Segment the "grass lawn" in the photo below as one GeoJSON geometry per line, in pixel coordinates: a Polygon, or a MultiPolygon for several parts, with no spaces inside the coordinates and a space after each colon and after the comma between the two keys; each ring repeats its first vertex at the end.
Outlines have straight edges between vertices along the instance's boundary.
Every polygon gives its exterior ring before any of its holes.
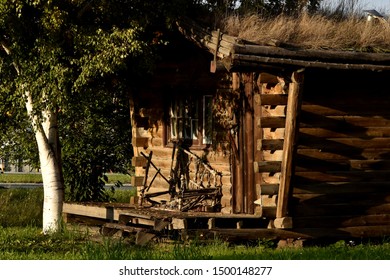
{"type": "MultiPolygon", "coordinates": [[[[69,260],[200,260],[390,260],[390,240],[385,239],[378,243],[357,243],[353,246],[344,241],[339,241],[327,246],[315,246],[300,248],[292,248],[276,249],[273,242],[261,240],[254,244],[238,245],[230,244],[218,239],[206,244],[195,241],[184,243],[178,241],[172,243],[152,242],[145,246],[138,246],[134,244],[134,238],[108,237],[103,237],[96,231],[84,227],[65,225],[62,232],[51,236],[41,235],[43,191],[40,187],[35,189],[0,189],[0,260],[64,259],[69,260]]],[[[117,190],[114,195],[118,201],[127,201],[132,191],[124,190],[117,190]]]]}
{"type": "Polygon", "coordinates": [[[64,232],[50,236],[41,235],[39,227],[27,226],[29,227],[0,227],[0,260],[32,260],[37,259],[42,260],[46,259],[67,260],[386,260],[390,259],[390,243],[376,244],[361,244],[351,247],[347,243],[340,241],[326,247],[289,248],[277,249],[269,246],[269,242],[261,242],[257,244],[236,246],[217,240],[208,244],[193,242],[185,244],[181,243],[151,243],[146,246],[136,246],[131,239],[112,238],[105,238],[81,229],[70,229],[64,228],[64,232]]]}
{"type": "MultiPolygon", "coordinates": [[[[0,183],[42,183],[42,178],[41,174],[37,173],[2,173],[4,174],[0,174],[0,183]]],[[[131,181],[131,177],[129,175],[112,173],[113,174],[107,174],[107,175],[109,182],[107,183],[114,183],[118,181],[122,182],[124,184],[130,184],[131,181]]]]}

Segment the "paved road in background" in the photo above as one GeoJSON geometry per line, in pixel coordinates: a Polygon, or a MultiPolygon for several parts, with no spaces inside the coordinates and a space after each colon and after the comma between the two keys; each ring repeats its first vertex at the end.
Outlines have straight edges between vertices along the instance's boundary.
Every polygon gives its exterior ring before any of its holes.
{"type": "Polygon", "coordinates": [[[0,183],[0,188],[26,188],[30,189],[38,187],[42,187],[42,184],[32,183],[0,183]]]}

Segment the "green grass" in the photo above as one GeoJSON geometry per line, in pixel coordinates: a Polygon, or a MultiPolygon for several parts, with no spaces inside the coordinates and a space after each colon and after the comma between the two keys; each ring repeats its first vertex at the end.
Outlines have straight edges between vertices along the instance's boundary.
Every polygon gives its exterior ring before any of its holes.
{"type": "MultiPolygon", "coordinates": [[[[42,178],[41,174],[37,173],[3,173],[5,174],[0,174],[0,183],[42,183],[42,178]]],[[[117,182],[118,181],[122,182],[124,184],[128,184],[131,182],[131,178],[129,175],[112,173],[113,174],[107,174],[108,179],[108,183],[112,183],[113,184],[117,182]]]]}
{"type": "MultiPolygon", "coordinates": [[[[36,226],[38,227],[42,225],[43,188],[25,189],[18,189],[0,189],[0,226],[4,227],[23,226],[36,226]]],[[[111,200],[117,202],[126,203],[130,201],[130,196],[134,195],[135,190],[126,190],[116,189],[114,193],[111,196],[111,200]]]]}
{"type": "Polygon", "coordinates": [[[246,246],[233,246],[223,242],[217,241],[210,244],[202,244],[195,242],[187,244],[180,243],[172,244],[151,243],[145,246],[138,246],[127,239],[104,238],[96,239],[91,239],[91,235],[88,231],[64,229],[63,233],[50,236],[42,235],[38,227],[16,227],[0,228],[0,259],[16,260],[53,259],[76,260],[388,260],[390,256],[390,243],[384,243],[379,245],[373,244],[363,244],[352,247],[341,241],[326,247],[291,248],[281,249],[276,249],[260,242],[256,245],[246,246]]]}
{"type": "MultiPolygon", "coordinates": [[[[386,260],[390,259],[390,240],[384,239],[379,242],[370,242],[353,246],[342,240],[328,246],[315,246],[300,248],[293,248],[275,249],[274,243],[269,241],[260,241],[254,244],[242,245],[234,245],[218,240],[206,244],[195,241],[185,243],[179,242],[171,244],[154,242],[142,247],[134,244],[134,238],[104,237],[97,233],[81,227],[64,225],[62,232],[49,236],[41,234],[43,192],[41,188],[34,189],[0,189],[0,259],[14,260],[55,259],[78,260],[208,260],[386,260]]],[[[123,200],[128,201],[131,191],[117,190],[115,195],[118,201],[123,200]]]]}
{"type": "Polygon", "coordinates": [[[61,234],[50,236],[41,234],[40,228],[34,227],[11,227],[9,228],[0,228],[0,259],[15,260],[37,260],[54,259],[58,260],[65,259],[81,259],[80,248],[86,243],[86,235],[78,233],[65,231],[61,234]]]}
{"type": "Polygon", "coordinates": [[[13,226],[38,226],[42,225],[42,216],[43,194],[43,190],[40,188],[36,188],[34,189],[0,189],[0,226],[6,227],[13,226]]]}
{"type": "Polygon", "coordinates": [[[42,183],[42,178],[41,174],[35,173],[20,173],[22,174],[14,173],[2,173],[4,174],[0,174],[0,183],[42,183]]]}

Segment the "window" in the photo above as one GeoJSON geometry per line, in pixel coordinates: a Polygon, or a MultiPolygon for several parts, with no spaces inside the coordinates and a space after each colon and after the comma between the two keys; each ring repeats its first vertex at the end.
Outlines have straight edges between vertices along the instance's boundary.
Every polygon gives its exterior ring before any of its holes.
{"type": "Polygon", "coordinates": [[[171,99],[169,110],[169,119],[168,132],[169,141],[178,140],[184,140],[193,145],[200,145],[211,144],[212,140],[213,125],[212,118],[212,95],[206,95],[201,96],[191,95],[176,95],[171,99]]]}
{"type": "Polygon", "coordinates": [[[213,99],[211,95],[205,95],[202,102],[203,106],[203,121],[202,140],[203,144],[210,144],[212,143],[213,129],[213,120],[212,105],[213,99]]]}

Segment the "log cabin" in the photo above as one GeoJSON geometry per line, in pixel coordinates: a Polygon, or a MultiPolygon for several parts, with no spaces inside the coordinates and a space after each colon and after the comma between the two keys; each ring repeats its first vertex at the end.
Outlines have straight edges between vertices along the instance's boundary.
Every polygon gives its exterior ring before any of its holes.
{"type": "MultiPolygon", "coordinates": [[[[155,219],[152,227],[160,229],[168,225],[174,229],[195,229],[234,239],[289,238],[363,238],[382,237],[390,234],[390,92],[388,81],[390,74],[390,54],[331,50],[310,50],[279,43],[256,44],[223,33],[202,28],[192,22],[182,21],[177,25],[180,33],[172,47],[167,47],[164,58],[149,81],[132,93],[131,104],[135,175],[132,183],[138,190],[138,196],[130,200],[135,209],[120,212],[117,220],[134,225],[135,221],[155,219]]],[[[111,224],[111,228],[125,229],[111,224]]]]}

